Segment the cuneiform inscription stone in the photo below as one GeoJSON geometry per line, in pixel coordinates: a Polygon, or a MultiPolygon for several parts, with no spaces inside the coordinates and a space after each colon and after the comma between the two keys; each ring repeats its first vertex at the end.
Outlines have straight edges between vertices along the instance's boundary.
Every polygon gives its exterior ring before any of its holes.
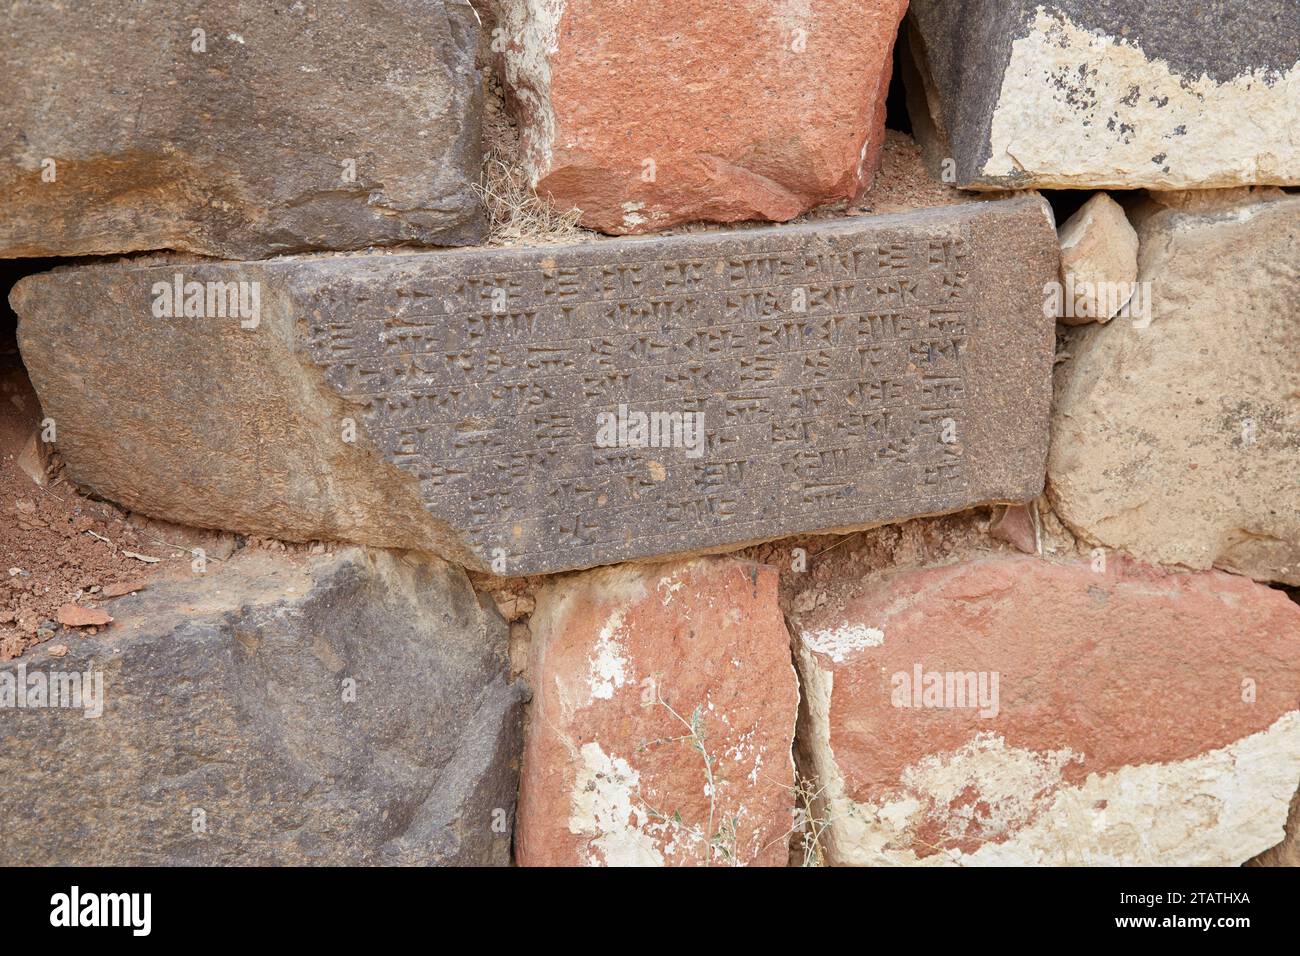
{"type": "Polygon", "coordinates": [[[48,413],[60,420],[60,446],[78,478],[109,497],[170,519],[303,538],[334,536],[389,546],[425,548],[500,574],[547,572],[642,557],[720,548],[802,532],[863,526],[1039,494],[1044,476],[1053,331],[1040,303],[1058,265],[1050,213],[1040,197],[1025,196],[1007,201],[789,227],[556,247],[184,266],[88,267],[28,279],[15,293],[22,347],[48,413]],[[179,271],[184,282],[258,282],[261,288],[258,324],[217,317],[158,319],[150,311],[150,290],[170,285],[179,271]],[[65,401],[76,354],[104,354],[108,378],[78,378],[76,402],[65,401]],[[664,431],[638,446],[637,416],[655,423],[664,431]],[[178,497],[158,471],[180,474],[194,494],[178,497]],[[111,443],[128,444],[135,454],[96,455],[111,443]]]}

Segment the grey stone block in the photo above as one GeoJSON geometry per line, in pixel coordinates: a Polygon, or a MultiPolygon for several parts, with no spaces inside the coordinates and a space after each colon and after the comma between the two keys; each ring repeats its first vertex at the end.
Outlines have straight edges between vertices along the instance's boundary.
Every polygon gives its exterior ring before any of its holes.
{"type": "Polygon", "coordinates": [[[493,609],[481,607],[463,572],[435,559],[348,548],[336,554],[310,557],[242,551],[204,576],[160,583],[105,605],[115,622],[94,637],[69,638],[67,656],[50,657],[48,643],[0,667],[0,862],[5,865],[342,864],[508,864],[521,741],[522,685],[506,683],[506,626],[493,609]],[[31,707],[34,684],[69,687],[73,675],[100,675],[100,707],[84,696],[79,707],[31,707]]]}
{"type": "Polygon", "coordinates": [[[0,32],[0,104],[0,257],[112,254],[141,250],[175,249],[227,258],[251,258],[314,249],[344,250],[399,243],[454,245],[477,242],[486,231],[481,206],[472,188],[480,173],[482,82],[475,60],[480,27],[465,0],[322,0],[310,3],[257,0],[208,0],[179,4],[155,0],[91,0],[59,4],[21,0],[8,6],[0,32]]]}
{"type": "Polygon", "coordinates": [[[910,5],[909,45],[920,66],[908,92],[914,126],[935,172],[951,172],[958,186],[981,189],[1026,188],[1100,188],[1201,189],[1260,184],[1300,184],[1300,142],[1291,134],[1300,105],[1300,7],[1292,0],[1218,0],[1192,4],[1176,0],[915,0],[910,5]]]}

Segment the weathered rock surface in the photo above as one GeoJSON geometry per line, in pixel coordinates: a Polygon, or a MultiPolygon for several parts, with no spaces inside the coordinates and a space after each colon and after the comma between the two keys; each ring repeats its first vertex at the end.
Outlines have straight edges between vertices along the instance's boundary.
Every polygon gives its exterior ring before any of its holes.
{"type": "Polygon", "coordinates": [[[1291,133],[1300,108],[1300,17],[1292,0],[1189,4],[1179,0],[913,0],[910,37],[913,52],[921,50],[921,75],[929,89],[911,92],[913,104],[928,103],[933,115],[912,125],[927,138],[927,157],[937,167],[947,158],[958,185],[970,188],[1108,188],[1199,189],[1245,185],[1300,183],[1300,142],[1291,133]]]}
{"type": "Polygon", "coordinates": [[[745,0],[724,4],[633,0],[501,0],[502,76],[521,128],[528,173],[538,192],[564,208],[579,207],[584,225],[612,233],[645,233],[687,221],[788,220],[816,205],[855,197],[870,184],[879,161],[894,40],[907,0],[824,0],[816,4],[745,0]]]}
{"type": "Polygon", "coordinates": [[[701,559],[673,565],[617,567],[557,581],[538,593],[530,671],[535,690],[520,790],[517,856],[520,865],[785,865],[794,808],[792,744],[799,692],[777,594],[778,573],[771,567],[729,559],[701,559]]]}
{"type": "Polygon", "coordinates": [[[0,75],[0,257],[103,254],[174,248],[228,258],[258,257],[309,249],[354,249],[394,243],[463,244],[481,239],[486,227],[472,186],[479,176],[482,81],[475,64],[479,24],[469,4],[458,0],[369,0],[283,5],[277,10],[255,0],[208,0],[184,5],[148,0],[127,4],[106,0],[54,5],[25,1],[9,5],[0,38],[5,68],[0,75]]]}
{"type": "Polygon", "coordinates": [[[1093,543],[1124,550],[1147,561],[1229,569],[1259,579],[1300,584],[1300,327],[1294,303],[1300,286],[1300,198],[1274,190],[1164,196],[1164,206],[1152,206],[1136,214],[1140,239],[1139,283],[1150,283],[1151,321],[1126,319],[1078,328],[1062,348],[1072,357],[1058,366],[1048,489],[1059,516],[1078,534],[1093,543]]]}
{"type": "Polygon", "coordinates": [[[912,213],[767,229],[548,248],[315,258],[227,264],[103,265],[65,269],[24,279],[12,293],[23,356],[47,414],[58,422],[58,447],[77,481],[139,512],[174,522],[300,540],[337,538],[370,545],[434,551],[463,565],[500,574],[536,573],[735,545],[807,531],[871,525],[993,501],[1025,501],[1041,492],[1055,327],[1042,309],[1042,289],[1058,275],[1058,250],[1049,208],[1037,195],[912,213]],[[245,294],[245,312],[213,308],[214,291],[245,294]]]}
{"type": "Polygon", "coordinates": [[[825,790],[829,861],[854,864],[1059,865],[1237,865],[1280,841],[1300,770],[1300,609],[1279,591],[1221,572],[1171,573],[1113,558],[1101,574],[1084,564],[1055,564],[1027,556],[973,559],[866,581],[843,604],[798,617],[802,688],[807,702],[798,736],[825,790]]]}
{"type": "Polygon", "coordinates": [[[108,604],[116,623],[95,637],[69,641],[67,656],[52,658],[40,648],[0,667],[0,751],[0,859],[5,865],[304,864],[507,864],[521,739],[521,686],[505,682],[506,627],[495,612],[481,607],[463,572],[435,560],[351,548],[318,557],[242,552],[204,577],[151,584],[147,591],[108,604]],[[89,719],[78,709],[15,707],[17,684],[73,672],[102,675],[102,715],[89,719]]]}
{"type": "Polygon", "coordinates": [[[1068,325],[1108,321],[1130,301],[1133,285],[1136,280],[1139,240],[1122,207],[1106,193],[1098,192],[1062,225],[1058,234],[1061,247],[1061,270],[1063,286],[1062,309],[1058,319],[1068,325]]]}
{"type": "Polygon", "coordinates": [[[1032,503],[1028,505],[1017,505],[1007,506],[990,521],[989,532],[991,537],[1011,544],[1021,551],[1028,554],[1036,554],[1041,550],[1040,543],[1041,532],[1035,508],[1032,503]]]}
{"type": "Polygon", "coordinates": [[[1300,788],[1293,799],[1286,827],[1286,840],[1249,861],[1248,865],[1268,867],[1282,866],[1287,867],[1300,867],[1300,788]]]}

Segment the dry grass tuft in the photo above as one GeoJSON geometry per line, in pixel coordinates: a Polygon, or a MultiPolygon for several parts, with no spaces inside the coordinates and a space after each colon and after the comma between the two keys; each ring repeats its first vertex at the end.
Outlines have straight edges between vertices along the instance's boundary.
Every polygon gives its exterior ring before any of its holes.
{"type": "Polygon", "coordinates": [[[480,183],[474,187],[486,209],[489,219],[489,233],[485,244],[495,246],[507,246],[521,244],[569,243],[586,241],[595,238],[594,234],[578,226],[580,210],[576,208],[560,211],[533,191],[520,161],[519,134],[505,111],[499,86],[494,80],[489,87],[485,108],[484,135],[485,157],[480,183]]]}
{"type": "Polygon", "coordinates": [[[818,787],[806,778],[800,776],[792,789],[795,800],[795,822],[789,834],[793,838],[792,846],[802,867],[826,867],[825,850],[823,836],[830,823],[822,807],[822,796],[824,788],[818,787]]]}

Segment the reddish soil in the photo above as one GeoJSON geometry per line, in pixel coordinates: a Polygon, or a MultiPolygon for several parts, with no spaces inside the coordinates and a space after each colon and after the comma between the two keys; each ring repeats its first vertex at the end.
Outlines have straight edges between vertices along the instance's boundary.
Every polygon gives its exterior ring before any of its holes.
{"type": "Polygon", "coordinates": [[[21,467],[18,459],[40,425],[40,408],[11,337],[0,338],[0,661],[12,659],[32,645],[49,641],[65,645],[83,633],[96,633],[101,615],[92,612],[111,594],[127,592],[179,567],[188,568],[188,561],[128,524],[126,514],[108,503],[88,499],[61,476],[57,457],[47,463],[47,484],[42,488],[21,467]],[[125,555],[126,550],[162,559],[151,564],[125,555]],[[76,627],[58,622],[86,622],[76,627]]]}
{"type": "Polygon", "coordinates": [[[934,179],[926,169],[921,157],[921,147],[907,134],[887,129],[880,166],[872,186],[859,203],[860,211],[884,214],[973,201],[982,198],[979,194],[966,193],[934,179]]]}

